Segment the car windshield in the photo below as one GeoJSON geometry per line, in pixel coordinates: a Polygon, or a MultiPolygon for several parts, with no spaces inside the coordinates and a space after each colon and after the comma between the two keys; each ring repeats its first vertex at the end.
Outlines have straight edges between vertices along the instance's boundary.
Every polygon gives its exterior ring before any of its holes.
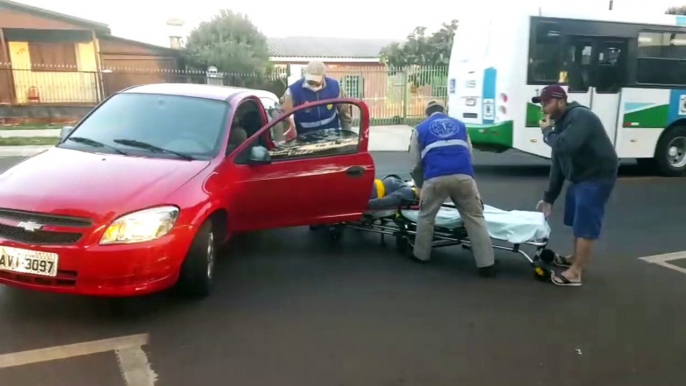
{"type": "Polygon", "coordinates": [[[98,108],[79,125],[66,141],[58,146],[62,147],[90,151],[96,149],[100,152],[123,153],[129,155],[141,155],[157,157],[191,159],[208,159],[216,155],[219,151],[225,129],[229,106],[228,102],[191,97],[168,95],[122,93],[114,96],[98,108]]]}

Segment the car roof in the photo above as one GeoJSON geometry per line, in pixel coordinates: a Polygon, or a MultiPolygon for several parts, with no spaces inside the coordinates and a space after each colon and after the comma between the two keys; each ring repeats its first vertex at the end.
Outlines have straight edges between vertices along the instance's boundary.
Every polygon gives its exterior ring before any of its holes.
{"type": "Polygon", "coordinates": [[[217,100],[228,100],[238,94],[246,93],[254,95],[258,97],[272,97],[278,99],[275,94],[268,91],[244,88],[203,84],[173,83],[161,83],[157,84],[151,84],[132,87],[122,91],[122,93],[159,94],[194,97],[217,100]]]}

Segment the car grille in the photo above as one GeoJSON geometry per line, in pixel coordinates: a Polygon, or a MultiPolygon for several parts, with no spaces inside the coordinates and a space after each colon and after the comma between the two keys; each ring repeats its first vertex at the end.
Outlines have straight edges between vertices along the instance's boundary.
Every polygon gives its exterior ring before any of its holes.
{"type": "Polygon", "coordinates": [[[90,227],[93,223],[88,219],[37,213],[23,211],[4,209],[0,209],[0,218],[2,218],[17,221],[33,221],[52,226],[75,227],[90,227]]]}
{"type": "Polygon", "coordinates": [[[82,233],[60,232],[40,231],[40,230],[31,232],[27,231],[22,228],[0,224],[0,238],[30,244],[73,244],[79,241],[82,236],[82,233]]]}
{"type": "MultiPolygon", "coordinates": [[[[27,244],[44,245],[69,245],[77,243],[82,237],[84,233],[78,232],[52,231],[41,230],[29,231],[21,227],[0,223],[0,238],[27,244]]],[[[88,219],[29,212],[5,209],[0,209],[0,219],[10,220],[14,222],[32,222],[39,223],[44,226],[76,228],[89,228],[93,223],[88,219]]]]}

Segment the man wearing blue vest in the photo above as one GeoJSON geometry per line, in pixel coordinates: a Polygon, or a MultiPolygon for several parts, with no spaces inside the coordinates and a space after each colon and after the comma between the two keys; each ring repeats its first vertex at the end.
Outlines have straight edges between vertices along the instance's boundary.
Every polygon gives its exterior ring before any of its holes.
{"type": "MultiPolygon", "coordinates": [[[[343,98],[344,94],[338,81],[326,76],[326,66],[320,61],[313,61],[307,64],[305,76],[288,87],[282,99],[281,111],[288,111],[304,103],[336,98],[343,98]]],[[[298,135],[316,130],[327,129],[337,129],[350,130],[352,125],[351,105],[345,104],[328,104],[302,110],[294,114],[294,118],[296,129],[298,135]]]]}
{"type": "Polygon", "coordinates": [[[468,234],[479,274],[488,277],[495,276],[495,264],[493,248],[483,213],[483,206],[474,176],[472,161],[472,147],[466,127],[464,123],[447,115],[443,103],[436,101],[430,101],[426,109],[427,119],[418,125],[413,132],[410,147],[410,152],[414,168],[411,174],[421,193],[420,204],[413,257],[420,262],[429,262],[433,241],[435,219],[443,203],[450,198],[459,212],[468,234]]]}

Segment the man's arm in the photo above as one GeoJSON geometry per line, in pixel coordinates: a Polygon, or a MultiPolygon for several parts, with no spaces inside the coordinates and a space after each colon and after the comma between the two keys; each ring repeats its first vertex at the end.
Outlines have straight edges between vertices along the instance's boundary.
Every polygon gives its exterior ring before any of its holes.
{"type": "Polygon", "coordinates": [[[467,140],[468,145],[471,157],[472,155],[473,157],[473,148],[470,136],[468,131],[465,126],[465,129],[467,140]]]}
{"type": "Polygon", "coordinates": [[[280,108],[281,112],[285,112],[290,110],[293,109],[293,102],[291,93],[290,88],[287,88],[284,94],[281,99],[280,104],[281,104],[280,108]]]}
{"type": "Polygon", "coordinates": [[[551,126],[542,130],[544,142],[550,146],[554,152],[562,154],[571,154],[576,152],[588,138],[593,129],[601,124],[595,116],[589,111],[587,117],[579,117],[579,113],[572,113],[568,116],[569,121],[564,131],[560,132],[555,132],[551,126]]]}
{"type": "Polygon", "coordinates": [[[552,205],[558,197],[561,191],[564,184],[565,178],[562,172],[561,166],[557,158],[554,154],[551,161],[551,165],[548,188],[544,193],[543,201],[552,205]]]}
{"type": "MultiPolygon", "coordinates": [[[[352,105],[348,104],[341,104],[343,103],[337,105],[341,129],[350,130],[352,126],[352,105]]],[[[342,87],[341,88],[339,84],[339,98],[345,98],[346,94],[342,87]]]]}
{"type": "Polygon", "coordinates": [[[423,185],[424,180],[423,178],[424,174],[423,161],[422,163],[421,153],[418,136],[416,129],[413,129],[411,137],[409,151],[411,164],[413,168],[412,169],[410,174],[414,181],[417,188],[421,189],[423,185]]]}

